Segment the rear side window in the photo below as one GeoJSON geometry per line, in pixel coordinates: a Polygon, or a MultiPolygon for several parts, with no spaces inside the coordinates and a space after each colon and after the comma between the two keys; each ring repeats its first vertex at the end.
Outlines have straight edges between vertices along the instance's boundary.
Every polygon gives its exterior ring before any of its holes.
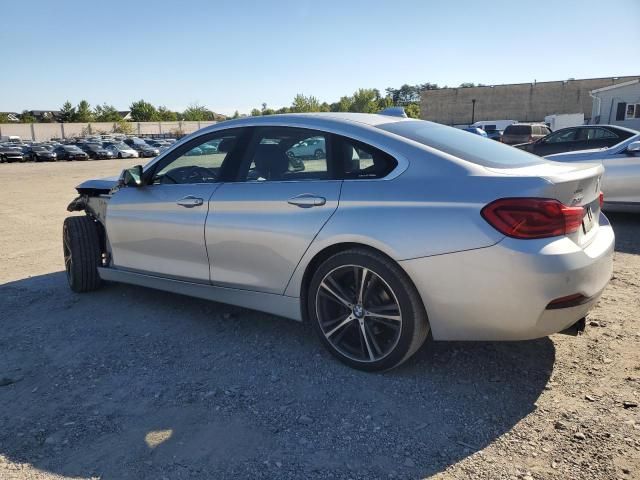
{"type": "Polygon", "coordinates": [[[547,161],[540,157],[495,141],[489,141],[480,135],[472,135],[462,130],[434,123],[418,120],[409,120],[377,125],[382,129],[436,149],[464,160],[483,166],[501,168],[511,168],[546,163],[547,161]]]}
{"type": "Polygon", "coordinates": [[[397,161],[390,155],[376,148],[358,141],[344,137],[336,136],[335,141],[335,149],[339,163],[338,168],[338,174],[341,178],[348,179],[372,179],[386,177],[397,165],[397,161]]]}
{"type": "Polygon", "coordinates": [[[505,135],[530,135],[532,131],[532,126],[528,125],[510,125],[505,129],[504,134],[505,135]]]}
{"type": "Polygon", "coordinates": [[[327,156],[328,134],[311,130],[289,127],[265,127],[256,130],[248,156],[244,163],[239,180],[257,182],[276,181],[326,180],[330,178],[327,156]]]}

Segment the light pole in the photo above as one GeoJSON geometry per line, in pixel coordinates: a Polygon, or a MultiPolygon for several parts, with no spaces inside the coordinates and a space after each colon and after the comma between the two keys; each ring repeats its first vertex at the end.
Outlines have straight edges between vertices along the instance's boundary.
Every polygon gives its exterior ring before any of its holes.
{"type": "Polygon", "coordinates": [[[475,109],[476,99],[472,99],[472,109],[471,124],[473,124],[475,120],[475,109]]]}

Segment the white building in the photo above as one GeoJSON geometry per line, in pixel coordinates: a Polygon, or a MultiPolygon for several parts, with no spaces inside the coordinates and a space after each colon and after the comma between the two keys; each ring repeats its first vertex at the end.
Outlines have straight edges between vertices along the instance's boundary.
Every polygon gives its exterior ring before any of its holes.
{"type": "Polygon", "coordinates": [[[635,79],[627,82],[616,84],[593,90],[589,93],[593,98],[592,118],[591,123],[596,124],[612,124],[640,130],[640,79],[635,79]]]}

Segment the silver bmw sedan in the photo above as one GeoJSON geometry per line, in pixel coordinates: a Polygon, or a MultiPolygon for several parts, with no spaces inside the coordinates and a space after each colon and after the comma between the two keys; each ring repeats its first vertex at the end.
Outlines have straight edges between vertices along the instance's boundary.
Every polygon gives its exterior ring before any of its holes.
{"type": "Polygon", "coordinates": [[[545,336],[572,327],[593,307],[611,277],[614,233],[601,208],[602,165],[553,162],[454,128],[402,116],[402,112],[392,111],[381,114],[324,113],[252,117],[215,124],[184,138],[143,167],[127,168],[119,178],[86,181],[77,187],[79,195],[69,206],[69,211],[85,211],[85,215],[68,217],[63,224],[63,248],[68,282],[76,293],[98,289],[102,280],[124,282],[237,305],[311,323],[328,350],[347,365],[368,371],[394,368],[415,353],[431,331],[434,340],[521,340],[545,336]],[[325,150],[302,155],[298,145],[321,141],[325,150]]]}

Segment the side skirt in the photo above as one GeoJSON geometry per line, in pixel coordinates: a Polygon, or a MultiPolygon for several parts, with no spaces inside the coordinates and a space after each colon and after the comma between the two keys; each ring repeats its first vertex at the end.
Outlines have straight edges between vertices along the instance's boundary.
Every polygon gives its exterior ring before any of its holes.
{"type": "Polygon", "coordinates": [[[296,298],[280,295],[201,284],[125,271],[112,268],[98,268],[99,274],[102,280],[126,283],[170,292],[233,305],[264,312],[294,320],[301,321],[300,300],[296,298]]]}

